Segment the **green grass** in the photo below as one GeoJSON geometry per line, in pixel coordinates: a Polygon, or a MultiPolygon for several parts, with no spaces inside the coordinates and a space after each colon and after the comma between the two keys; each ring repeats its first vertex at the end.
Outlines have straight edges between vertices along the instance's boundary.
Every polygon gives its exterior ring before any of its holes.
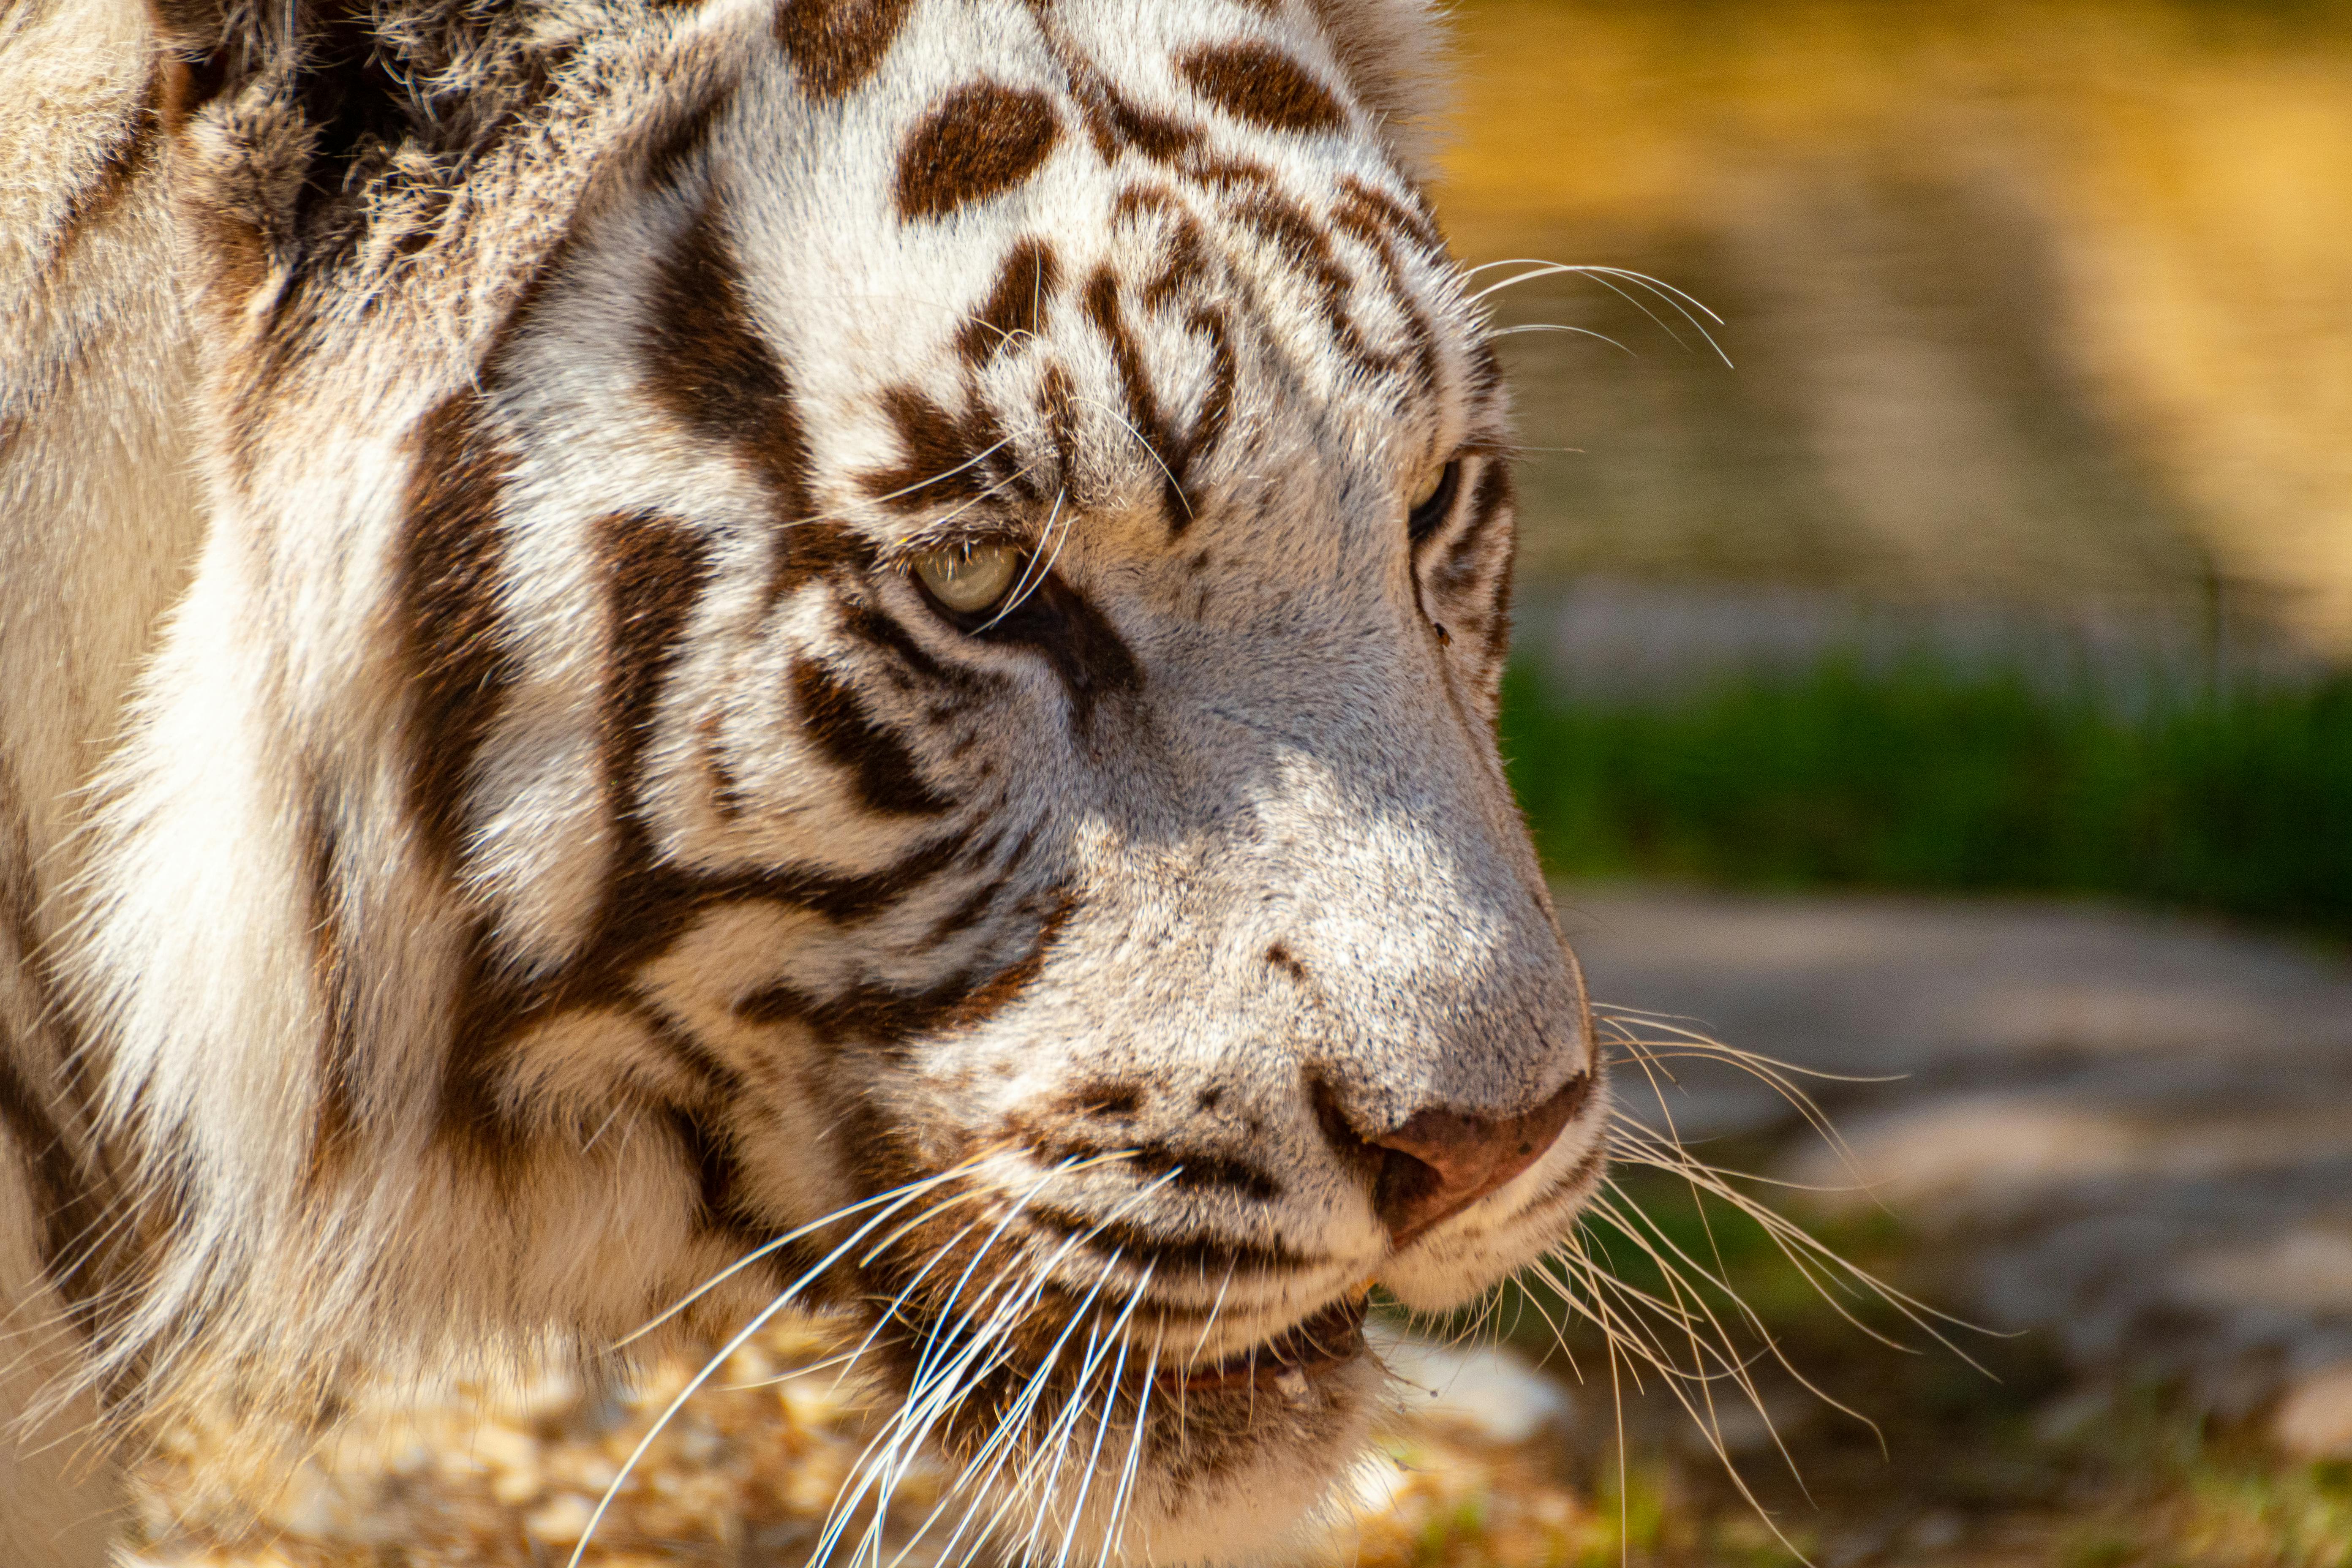
{"type": "Polygon", "coordinates": [[[1741,679],[1657,703],[1562,700],[1523,668],[1507,678],[1502,730],[1506,757],[1548,865],[1562,875],[1665,877],[1762,888],[1833,886],[2108,895],[2352,933],[2352,678],[2291,689],[2162,694],[2133,709],[2090,691],[2058,692],[2017,672],[1957,668],[1924,657],[1880,668],[1833,658],[1803,673],[1741,679]]]}

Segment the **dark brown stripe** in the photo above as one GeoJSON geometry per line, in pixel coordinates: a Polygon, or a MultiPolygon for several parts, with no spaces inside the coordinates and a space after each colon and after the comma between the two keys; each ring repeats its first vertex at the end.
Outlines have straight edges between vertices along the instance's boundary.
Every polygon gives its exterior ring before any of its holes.
{"type": "Polygon", "coordinates": [[[867,602],[845,600],[837,606],[843,631],[895,660],[906,675],[951,700],[947,706],[951,710],[962,700],[976,699],[1002,689],[1004,680],[994,672],[943,663],[932,656],[896,618],[867,602]]]}
{"type": "Polygon", "coordinates": [[[1014,1002],[1035,981],[1057,937],[1077,907],[1076,899],[1066,893],[1055,896],[1026,952],[1012,963],[992,970],[969,968],[919,991],[903,991],[871,984],[854,984],[832,999],[818,999],[789,984],[772,985],[738,1001],[736,1016],[755,1024],[802,1023],[827,1044],[859,1038],[893,1048],[916,1037],[960,1033],[978,1026],[1014,1002]]]}
{"type": "Polygon", "coordinates": [[[1034,1202],[1022,1211],[1023,1218],[1063,1237],[1084,1237],[1080,1246],[1098,1252],[1118,1251],[1130,1265],[1220,1278],[1231,1271],[1285,1272],[1313,1267],[1322,1259],[1299,1253],[1279,1238],[1269,1242],[1244,1241],[1199,1232],[1162,1237],[1139,1221],[1103,1220],[1034,1202]]]}
{"type": "MultiPolygon", "coordinates": [[[[742,453],[772,496],[781,523],[796,526],[813,518],[816,510],[804,428],[792,383],[755,324],[714,205],[706,204],[688,223],[658,270],[641,347],[648,385],[660,405],[698,434],[742,453]]],[[[780,547],[778,574],[771,585],[772,596],[782,593],[786,548],[780,547]]]]}
{"type": "Polygon", "coordinates": [[[1080,446],[1076,394],[1073,379],[1065,365],[1055,362],[1047,367],[1041,380],[1040,400],[1056,458],[1058,486],[1075,493],[1082,488],[1079,464],[1080,446]]]}
{"type": "Polygon", "coordinates": [[[1342,175],[1339,185],[1343,204],[1357,208],[1381,224],[1403,242],[1416,245],[1433,258],[1442,258],[1447,251],[1444,236],[1427,211],[1408,205],[1354,174],[1342,175]]]}
{"type": "Polygon", "coordinates": [[[583,948],[562,972],[531,984],[521,983],[500,963],[487,930],[473,931],[453,1003],[450,1046],[444,1082],[444,1124],[497,1180],[515,1179],[524,1167],[528,1149],[499,1110],[497,1084],[514,1033],[571,1006],[607,1004],[624,995],[635,965],[676,939],[695,904],[679,894],[679,877],[657,865],[641,805],[643,755],[654,726],[663,682],[682,648],[686,628],[709,573],[707,547],[684,524],[655,515],[627,514],[602,519],[591,531],[606,579],[608,653],[598,714],[602,780],[612,834],[602,907],[583,948]]]}
{"type": "Polygon", "coordinates": [[[89,233],[104,223],[120,205],[160,147],[163,130],[163,114],[171,66],[159,56],[154,59],[136,106],[126,118],[122,134],[106,152],[90,177],[75,192],[58,231],[55,254],[61,261],[89,233]]]}
{"type": "Polygon", "coordinates": [[[667,1117],[686,1164],[697,1176],[697,1209],[693,1221],[698,1231],[730,1236],[747,1247],[766,1243],[771,1226],[746,1200],[741,1164],[731,1129],[723,1122],[694,1109],[672,1108],[667,1117]]]}
{"type": "Polygon", "coordinates": [[[1355,282],[1334,256],[1328,236],[1297,204],[1275,193],[1260,193],[1232,204],[1233,215],[1272,245],[1286,263],[1316,287],[1322,315],[1339,347],[1368,374],[1380,376],[1395,369],[1395,359],[1373,349],[1364,339],[1349,313],[1355,282]]]}
{"type": "Polygon", "coordinates": [[[1090,67],[1072,72],[1071,92],[1097,153],[1107,163],[1129,147],[1158,163],[1173,163],[1200,145],[1202,132],[1197,128],[1140,108],[1121,95],[1112,83],[1090,67]]]}
{"type": "Polygon", "coordinates": [[[1503,366],[1490,339],[1481,336],[1473,338],[1466,350],[1470,362],[1469,384],[1472,399],[1480,404],[1492,404],[1502,391],[1505,382],[1503,366]]]}
{"type": "Polygon", "coordinates": [[[732,823],[740,819],[749,805],[748,796],[726,759],[721,732],[721,714],[715,710],[705,714],[697,726],[697,754],[708,788],[708,795],[713,810],[722,821],[732,823]]]}
{"type": "Polygon", "coordinates": [[[1205,290],[1214,280],[1207,247],[1198,223],[1187,213],[1179,211],[1172,213],[1174,229],[1162,268],[1145,289],[1141,301],[1145,310],[1157,310],[1175,301],[1187,289],[1205,290]]]}
{"type": "Polygon", "coordinates": [[[686,629],[711,574],[710,548],[687,523],[656,514],[635,513],[605,517],[592,526],[596,552],[606,580],[609,640],[599,727],[608,811],[616,822],[629,824],[635,834],[645,833],[641,767],[644,752],[655,731],[662,684],[684,649],[686,629]]]}
{"type": "Polygon", "coordinates": [[[1496,522],[1509,510],[1515,496],[1510,463],[1491,455],[1481,460],[1481,471],[1473,491],[1466,518],[1453,538],[1448,549],[1446,564],[1437,575],[1442,587],[1457,562],[1492,542],[1488,536],[1496,522]]]}
{"type": "Polygon", "coordinates": [[[394,583],[411,696],[405,739],[409,763],[409,804],[429,857],[444,874],[455,872],[463,854],[470,774],[516,673],[516,661],[503,643],[498,596],[505,547],[499,522],[503,493],[516,459],[494,427],[482,395],[469,388],[451,395],[421,420],[415,442],[415,460],[404,500],[404,523],[394,583]]]}
{"type": "Polygon", "coordinates": [[[871,873],[848,877],[805,868],[783,867],[685,884],[680,895],[698,908],[739,901],[768,901],[816,912],[844,925],[866,920],[897,905],[960,858],[968,844],[967,834],[949,833],[917,847],[897,864],[871,873]]]}
{"type": "Polygon", "coordinates": [[[1283,186],[1270,169],[1254,161],[1228,156],[1200,156],[1186,160],[1183,172],[1195,183],[1217,194],[1229,196],[1256,193],[1279,193],[1283,186]]]}
{"type": "Polygon", "coordinates": [[[894,426],[904,456],[898,465],[859,475],[860,484],[878,501],[902,512],[919,511],[937,505],[982,498],[1006,482],[1010,475],[1002,429],[992,410],[975,394],[969,412],[959,418],[921,391],[910,386],[896,386],[882,393],[883,409],[894,426]]]}
{"type": "Polygon", "coordinates": [[[684,650],[688,624],[711,574],[709,546],[685,523],[655,514],[637,513],[605,517],[593,526],[596,550],[605,578],[609,637],[599,717],[599,739],[606,815],[613,831],[605,900],[590,949],[592,965],[640,952],[676,934],[656,862],[646,798],[645,753],[656,732],[663,686],[684,650]]]}
{"type": "Polygon", "coordinates": [[[331,1184],[349,1168],[359,1148],[360,1098],[357,1026],[349,942],[339,883],[339,828],[332,802],[314,788],[297,834],[296,848],[303,868],[311,934],[312,984],[323,1015],[324,1034],[320,1043],[319,1080],[308,1177],[314,1193],[331,1184]]]}
{"type": "Polygon", "coordinates": [[[649,142],[646,150],[645,180],[649,186],[679,186],[700,156],[720,116],[732,101],[736,85],[732,80],[677,118],[674,123],[649,142]]]}
{"type": "Polygon", "coordinates": [[[1440,388],[1440,369],[1436,333],[1407,280],[1390,227],[1378,210],[1363,199],[1361,187],[1343,196],[1334,209],[1334,224],[1372,250],[1393,300],[1405,321],[1412,359],[1414,388],[1424,399],[1434,399],[1440,388]]]}
{"type": "Polygon", "coordinates": [[[1335,96],[1295,59],[1270,47],[1257,42],[1207,47],[1192,52],[1180,62],[1180,70],[1199,92],[1234,117],[1274,130],[1298,132],[1333,132],[1344,129],[1347,118],[1335,96]]]}
{"type": "Polygon", "coordinates": [[[1049,157],[1059,138],[1059,121],[1050,100],[1036,90],[981,82],[957,88],[915,128],[902,145],[898,163],[896,194],[899,216],[907,221],[943,219],[960,208],[1000,194],[1029,178],[1049,157]]]}
{"type": "Polygon", "coordinates": [[[644,1027],[650,1040],[713,1101],[723,1102],[745,1093],[749,1085],[741,1073],[721,1059],[685,1028],[666,1016],[656,1005],[640,997],[629,1010],[631,1017],[644,1027]]]}
{"type": "Polygon", "coordinates": [[[984,368],[997,354],[1016,346],[1015,339],[1042,334],[1046,328],[1055,294],[1059,286],[1058,260],[1052,246],[1042,238],[1031,237],[1019,241],[1011,251],[988,298],[957,334],[957,350],[965,364],[974,369],[984,368]]]}
{"type": "Polygon", "coordinates": [[[951,810],[957,802],[933,792],[924,781],[919,764],[898,734],[877,722],[856,692],[831,669],[811,658],[795,658],[792,669],[793,693],[805,731],[829,762],[848,773],[860,805],[869,811],[897,816],[934,816],[951,810]]]}
{"type": "Polygon", "coordinates": [[[1000,617],[987,634],[991,641],[1025,646],[1047,660],[1063,684],[1075,728],[1082,733],[1091,728],[1098,703],[1105,696],[1139,691],[1145,680],[1142,668],[1111,623],[1087,597],[1057,573],[1048,573],[1025,599],[1000,617]]]}
{"type": "Polygon", "coordinates": [[[1198,1149],[1186,1149],[1161,1142],[1102,1136],[1048,1125],[1018,1115],[1004,1121],[1006,1134],[1018,1140],[1042,1165],[1120,1155],[1119,1167],[1142,1178],[1169,1177],[1168,1185],[1184,1191],[1230,1193],[1255,1202],[1274,1202],[1282,1195],[1283,1188],[1277,1178],[1250,1162],[1198,1149]]]}
{"type": "Polygon", "coordinates": [[[1212,359],[1210,385],[1190,427],[1180,430],[1159,401],[1140,351],[1121,309],[1116,279],[1108,268],[1096,271],[1086,290],[1087,311],[1109,343],[1133,426],[1144,438],[1163,468],[1163,494],[1171,538],[1181,536],[1194,520],[1198,508],[1191,483],[1196,461],[1214,447],[1230,422],[1237,384],[1237,363],[1222,309],[1205,308],[1194,310],[1185,319],[1189,330],[1208,341],[1212,359]]]}
{"type": "Polygon", "coordinates": [[[1236,395],[1238,369],[1223,309],[1196,310],[1186,319],[1193,332],[1208,340],[1211,353],[1210,386],[1181,444],[1180,473],[1190,489],[1194,467],[1217,446],[1229,426],[1236,395]]]}
{"type": "Polygon", "coordinates": [[[774,536],[776,554],[769,584],[772,599],[789,596],[813,583],[858,577],[874,570],[877,559],[872,542],[850,527],[839,523],[810,521],[782,527],[774,536]]]}
{"type": "Polygon", "coordinates": [[[910,8],[910,0],[789,0],[775,16],[775,37],[794,67],[802,90],[817,99],[837,98],[861,86],[879,66],[901,29],[910,8]]]}
{"type": "Polygon", "coordinates": [[[1171,533],[1181,533],[1192,521],[1192,502],[1182,489],[1175,440],[1149,375],[1142,353],[1123,316],[1116,275],[1107,267],[1096,270],[1084,291],[1087,313],[1108,342],[1121,384],[1130,421],[1163,468],[1164,496],[1171,533]]]}
{"type": "Polygon", "coordinates": [[[706,910],[738,903],[770,902],[816,912],[843,924],[868,919],[902,900],[961,858],[969,839],[952,832],[917,847],[898,864],[862,876],[845,877],[805,868],[777,867],[726,877],[705,877],[656,861],[625,879],[609,901],[599,936],[557,974],[522,983],[499,959],[488,931],[479,926],[470,934],[450,1005],[452,1044],[442,1083],[441,1131],[447,1144],[468,1158],[493,1184],[519,1181],[528,1170],[528,1142],[499,1108],[497,1089],[509,1044],[517,1032],[571,1006],[640,1005],[632,988],[633,975],[658,957],[706,910]]]}

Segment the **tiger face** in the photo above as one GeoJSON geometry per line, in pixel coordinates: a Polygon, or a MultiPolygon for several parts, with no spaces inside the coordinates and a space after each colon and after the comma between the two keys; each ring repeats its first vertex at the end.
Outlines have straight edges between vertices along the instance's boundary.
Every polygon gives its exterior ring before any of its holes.
{"type": "Polygon", "coordinates": [[[178,17],[198,57],[173,131],[190,311],[204,358],[215,531],[148,687],[102,872],[110,902],[86,990],[111,1029],[113,1103],[172,1181],[175,1219],[138,1333],[170,1338],[174,1310],[236,1295],[339,1353],[376,1336],[561,1323],[593,1342],[690,1302],[717,1323],[792,1301],[849,1312],[901,1404],[893,1444],[935,1444],[962,1462],[971,1538],[1180,1562],[1244,1555],[1309,1508],[1360,1440],[1382,1379],[1358,1331],[1374,1283],[1420,1310],[1463,1303],[1556,1241],[1600,1173],[1604,1096],[1581,989],[1501,770],[1492,732],[1513,539],[1505,399],[1482,316],[1389,129],[1381,47],[1429,48],[1416,4],[1110,0],[716,0],[696,11],[565,5],[523,10],[461,48],[421,23],[224,45],[232,19],[178,17]]]}

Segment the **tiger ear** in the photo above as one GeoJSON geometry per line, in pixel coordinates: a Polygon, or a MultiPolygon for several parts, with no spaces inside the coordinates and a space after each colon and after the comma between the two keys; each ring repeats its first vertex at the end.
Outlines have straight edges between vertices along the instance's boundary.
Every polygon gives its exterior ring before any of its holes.
{"type": "MultiPolygon", "coordinates": [[[[432,6],[384,5],[373,0],[148,0],[162,47],[185,68],[180,107],[184,114],[260,94],[292,97],[320,140],[331,146],[412,123],[419,110],[399,67],[419,28],[408,13],[431,11],[432,6]]],[[[457,5],[445,6],[452,18],[463,15],[457,5]]]]}
{"type": "Polygon", "coordinates": [[[323,246],[356,228],[369,175],[391,163],[433,119],[413,84],[459,45],[456,35],[481,10],[447,0],[148,0],[160,44],[180,72],[171,116],[185,131],[183,191],[208,215],[229,223],[215,233],[268,271],[296,272],[323,246]]]}
{"type": "Polygon", "coordinates": [[[1412,177],[1426,184],[1436,174],[1436,154],[1444,139],[1452,96],[1452,39],[1433,0],[1309,0],[1358,100],[1379,118],[1388,142],[1412,177]]]}

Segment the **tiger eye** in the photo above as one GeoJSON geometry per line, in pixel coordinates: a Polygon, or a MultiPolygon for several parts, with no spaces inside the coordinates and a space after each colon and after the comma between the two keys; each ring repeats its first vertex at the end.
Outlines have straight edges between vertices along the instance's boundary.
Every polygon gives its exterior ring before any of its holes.
{"type": "Polygon", "coordinates": [[[1420,480],[1408,497],[1408,511],[1418,511],[1433,499],[1446,480],[1450,465],[1442,463],[1431,468],[1420,480]]]}
{"type": "Polygon", "coordinates": [[[1416,483],[1409,500],[1407,517],[1407,534],[1417,544],[1431,536],[1444,521],[1453,510],[1463,464],[1458,457],[1436,468],[1416,483]]]}
{"type": "Polygon", "coordinates": [[[1017,578],[1024,559],[1022,551],[1009,544],[983,544],[973,546],[950,546],[927,552],[913,558],[913,574],[941,605],[957,614],[973,614],[989,608],[1001,600],[1017,578]]]}

